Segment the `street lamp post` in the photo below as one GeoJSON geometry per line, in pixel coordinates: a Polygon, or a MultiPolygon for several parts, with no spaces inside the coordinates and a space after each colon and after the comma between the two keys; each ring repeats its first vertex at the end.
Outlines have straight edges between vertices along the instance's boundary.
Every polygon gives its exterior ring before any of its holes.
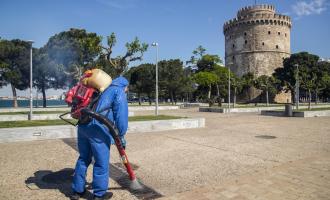
{"type": "Polygon", "coordinates": [[[155,105],[156,103],[155,110],[155,115],[158,116],[158,44],[157,42],[153,42],[152,45],[154,47],[156,47],[156,98],[155,105]]]}
{"type": "Polygon", "coordinates": [[[32,60],[32,49],[33,51],[32,45],[34,41],[30,40],[27,41],[31,44],[30,51],[30,92],[29,90],[30,94],[30,112],[28,116],[28,119],[31,120],[33,119],[33,113],[32,109],[33,105],[33,96],[32,92],[33,82],[33,77],[32,73],[33,69],[32,60]]]}
{"type": "Polygon", "coordinates": [[[298,111],[299,107],[299,65],[297,64],[293,65],[296,67],[296,89],[295,87],[296,93],[296,108],[298,111]]]}

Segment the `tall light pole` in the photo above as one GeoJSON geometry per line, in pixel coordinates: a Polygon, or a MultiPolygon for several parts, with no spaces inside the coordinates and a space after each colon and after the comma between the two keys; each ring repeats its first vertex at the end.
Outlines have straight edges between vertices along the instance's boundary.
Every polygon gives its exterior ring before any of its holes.
{"type": "Polygon", "coordinates": [[[296,88],[295,86],[296,94],[296,110],[300,109],[299,108],[299,65],[297,64],[293,65],[296,67],[296,88]]]}
{"type": "Polygon", "coordinates": [[[158,44],[157,42],[153,42],[152,45],[154,47],[156,47],[156,98],[155,102],[156,104],[155,111],[155,115],[158,116],[158,44]]]}
{"type": "Polygon", "coordinates": [[[32,59],[32,45],[34,41],[30,40],[27,41],[31,44],[30,49],[30,92],[29,90],[30,94],[30,112],[28,116],[28,119],[31,120],[33,119],[33,114],[32,110],[33,104],[33,96],[32,91],[33,83],[33,79],[32,70],[33,72],[32,68],[33,70],[32,59]]]}

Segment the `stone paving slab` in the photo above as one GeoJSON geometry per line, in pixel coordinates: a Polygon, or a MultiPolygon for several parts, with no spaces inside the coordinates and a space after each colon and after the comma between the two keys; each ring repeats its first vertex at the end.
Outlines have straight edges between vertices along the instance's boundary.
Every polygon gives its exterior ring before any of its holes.
{"type": "Polygon", "coordinates": [[[200,188],[194,190],[181,193],[168,197],[160,198],[164,200],[188,200],[192,199],[201,200],[216,200],[220,199],[227,200],[253,200],[273,200],[285,199],[290,200],[308,200],[312,199],[325,200],[330,200],[330,158],[328,154],[323,155],[316,155],[316,156],[300,160],[283,164],[283,165],[258,172],[252,175],[237,177],[226,181],[219,185],[211,185],[200,188]]]}

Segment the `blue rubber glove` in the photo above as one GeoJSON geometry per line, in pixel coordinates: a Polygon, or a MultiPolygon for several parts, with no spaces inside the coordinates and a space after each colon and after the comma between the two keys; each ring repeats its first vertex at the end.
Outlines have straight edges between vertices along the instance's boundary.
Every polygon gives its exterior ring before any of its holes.
{"type": "Polygon", "coordinates": [[[120,136],[120,140],[122,145],[125,150],[126,148],[126,141],[123,135],[121,138],[120,136]]]}

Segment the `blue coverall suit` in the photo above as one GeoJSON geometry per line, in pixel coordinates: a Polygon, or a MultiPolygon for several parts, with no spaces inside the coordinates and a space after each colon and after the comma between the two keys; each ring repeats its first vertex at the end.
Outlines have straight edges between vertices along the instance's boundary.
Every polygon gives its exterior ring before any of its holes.
{"type": "MultiPolygon", "coordinates": [[[[90,123],[78,126],[78,148],[80,156],[77,161],[74,174],[72,188],[76,192],[81,193],[85,191],[86,173],[88,167],[91,162],[93,156],[95,161],[93,169],[93,180],[92,185],[94,196],[103,196],[106,192],[108,188],[109,174],[110,145],[115,143],[113,139],[108,133],[108,129],[94,118],[90,123]]],[[[128,105],[125,91],[125,87],[128,85],[128,81],[123,77],[115,78],[112,83],[101,95],[96,108],[96,112],[100,112],[113,122],[114,122],[119,131],[119,135],[121,136],[122,142],[126,143],[124,136],[126,133],[128,126],[128,105]],[[111,109],[103,110],[110,107],[111,105],[111,109]]]]}

